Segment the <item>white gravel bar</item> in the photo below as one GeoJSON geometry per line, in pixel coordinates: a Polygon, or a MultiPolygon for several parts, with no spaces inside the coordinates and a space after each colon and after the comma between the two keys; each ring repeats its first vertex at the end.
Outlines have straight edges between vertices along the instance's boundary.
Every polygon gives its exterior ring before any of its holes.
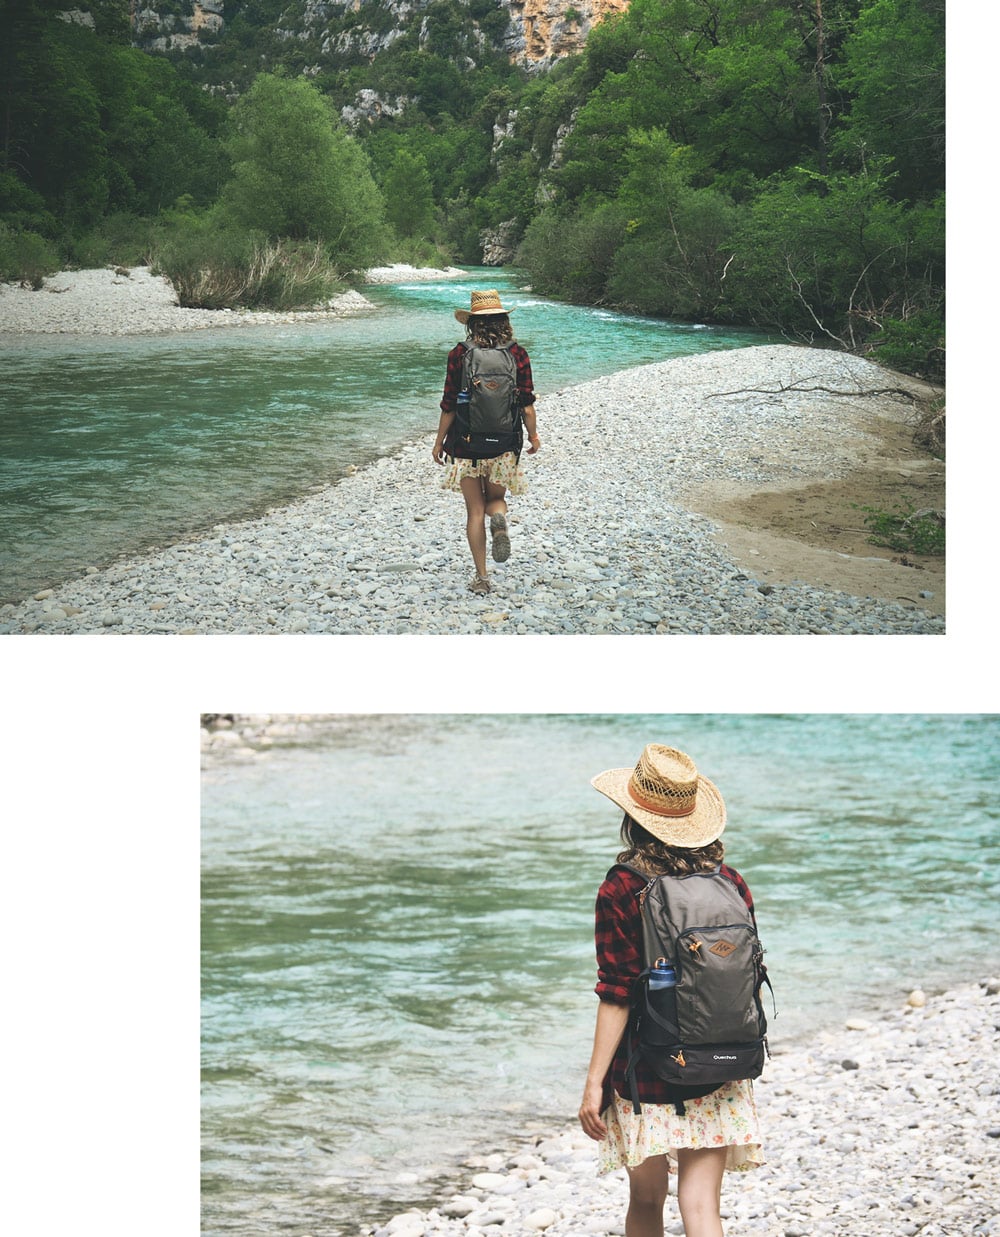
{"type": "Polygon", "coordinates": [[[945,622],[912,604],[861,597],[800,582],[771,586],[739,568],[713,534],[717,526],[686,504],[685,495],[710,482],[749,484],[764,490],[790,483],[843,477],[879,450],[878,418],[906,416],[908,402],[863,396],[865,389],[901,386],[908,380],[848,354],[786,344],[703,353],[647,365],[551,393],[537,374],[540,454],[523,457],[530,492],[510,501],[512,554],[507,564],[491,564],[492,593],[476,598],[466,588],[472,574],[461,495],[441,490],[444,471],[430,459],[437,408],[427,408],[427,435],[302,499],[254,518],[218,524],[199,536],[103,567],[0,609],[0,633],[20,633],[663,634],[940,634],[945,622]],[[787,390],[796,385],[846,393],[787,390]]]}
{"type": "MultiPolygon", "coordinates": [[[[992,1237],[1000,1232],[1000,1085],[996,1074],[1000,981],[993,978],[931,998],[915,990],[904,1004],[881,1020],[851,1019],[844,1027],[817,1033],[805,1045],[779,1046],[755,1086],[767,1164],[747,1174],[725,1174],[721,1206],[727,1237],[992,1237]]],[[[628,1189],[624,1170],[597,1178],[595,1145],[576,1126],[526,1136],[522,1146],[467,1162],[468,1179],[431,1209],[406,1211],[361,1231],[379,1237],[518,1237],[544,1232],[547,1237],[609,1237],[623,1234],[628,1189]]],[[[665,1210],[665,1234],[683,1234],[672,1186],[665,1210]]]]}
{"type": "Polygon", "coordinates": [[[315,310],[283,312],[181,308],[177,303],[176,293],[169,281],[142,266],[129,269],[114,268],[62,272],[44,279],[41,289],[33,290],[19,285],[0,283],[0,335],[48,334],[119,335],[148,334],[236,326],[246,327],[349,316],[376,308],[361,293],[351,290],[337,296],[315,310]]]}

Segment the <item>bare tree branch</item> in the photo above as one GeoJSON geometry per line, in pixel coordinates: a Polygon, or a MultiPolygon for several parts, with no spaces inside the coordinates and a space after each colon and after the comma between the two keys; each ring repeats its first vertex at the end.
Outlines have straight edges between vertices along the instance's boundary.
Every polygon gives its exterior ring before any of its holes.
{"type": "Polygon", "coordinates": [[[868,389],[860,388],[849,390],[836,389],[825,386],[804,386],[797,382],[787,385],[779,385],[774,388],[747,388],[711,393],[711,398],[732,395],[751,393],[770,394],[822,392],[837,396],[872,397],[887,395],[897,395],[917,404],[921,397],[901,387],[888,387],[868,389]]]}
{"type": "Polygon", "coordinates": [[[786,268],[795,290],[796,295],[813,320],[820,331],[841,345],[845,351],[851,351],[849,344],[826,328],[816,315],[811,305],[804,296],[801,283],[793,272],[789,258],[786,254],[785,258],[786,268]]]}

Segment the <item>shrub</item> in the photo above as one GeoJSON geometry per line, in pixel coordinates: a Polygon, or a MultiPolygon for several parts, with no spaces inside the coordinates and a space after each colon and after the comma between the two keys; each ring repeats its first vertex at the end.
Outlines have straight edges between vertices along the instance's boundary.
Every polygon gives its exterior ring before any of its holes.
{"type": "Polygon", "coordinates": [[[67,249],[68,261],[81,268],[91,268],[108,265],[116,265],[128,267],[150,264],[154,245],[155,226],[152,220],[124,212],[116,212],[101,220],[90,232],[69,242],[67,249]]]}
{"type": "Polygon", "coordinates": [[[453,262],[453,256],[450,250],[432,240],[413,238],[406,238],[398,241],[393,247],[389,256],[391,262],[401,263],[418,267],[433,267],[440,268],[448,266],[453,262]]]}
{"type": "Polygon", "coordinates": [[[258,233],[181,224],[173,227],[156,248],[155,270],[170,279],[182,307],[216,309],[243,307],[284,311],[307,308],[327,299],[342,286],[321,242],[270,241],[258,233]]]}
{"type": "Polygon", "coordinates": [[[916,510],[910,500],[905,500],[903,504],[895,504],[891,512],[868,506],[859,507],[866,514],[864,522],[870,533],[868,539],[872,544],[886,547],[898,552],[937,556],[945,554],[945,519],[942,513],[930,510],[916,510]]]}
{"type": "Polygon", "coordinates": [[[27,283],[37,289],[41,287],[44,277],[59,270],[62,264],[58,251],[54,245],[36,232],[14,228],[0,222],[0,280],[27,283]]]}
{"type": "Polygon", "coordinates": [[[570,215],[565,215],[554,207],[545,208],[528,226],[515,261],[527,269],[533,285],[540,293],[592,303],[601,303],[605,298],[607,281],[626,227],[625,209],[616,202],[599,201],[581,207],[570,215]]]}
{"type": "Polygon", "coordinates": [[[886,367],[931,380],[943,380],[945,373],[945,346],[944,323],[941,313],[933,310],[923,310],[903,319],[890,319],[882,323],[881,333],[869,342],[868,348],[874,359],[886,367]]]}
{"type": "Polygon", "coordinates": [[[914,443],[940,459],[944,459],[946,451],[946,407],[943,397],[920,405],[914,435],[914,443]]]}

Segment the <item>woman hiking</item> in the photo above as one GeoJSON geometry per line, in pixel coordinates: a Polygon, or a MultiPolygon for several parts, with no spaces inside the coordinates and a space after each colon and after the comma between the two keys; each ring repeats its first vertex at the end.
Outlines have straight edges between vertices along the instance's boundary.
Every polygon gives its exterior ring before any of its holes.
{"type": "Polygon", "coordinates": [[[629,1181],[629,1201],[625,1226],[626,1237],[662,1237],[669,1173],[678,1172],[677,1198],[686,1237],[724,1237],[719,1204],[724,1171],[745,1171],[764,1164],[752,1083],[749,1079],[727,1082],[706,1094],[683,1097],[639,1058],[634,1072],[639,1114],[631,1098],[627,1029],[633,985],[643,968],[641,897],[655,876],[714,872],[731,883],[754,919],[750,891],[740,874],[722,862],[726,808],[718,788],[699,773],[690,757],[674,748],[648,744],[634,769],[611,769],[595,777],[591,783],[625,812],[620,834],[625,846],[613,867],[599,889],[596,906],[597,994],[600,999],[593,1048],[579,1116],[584,1131],[599,1143],[598,1170],[601,1174],[625,1167],[629,1181]]]}
{"type": "MultiPolygon", "coordinates": [[[[493,560],[504,563],[511,553],[507,514],[506,492],[519,496],[527,490],[520,459],[523,423],[530,444],[526,453],[535,454],[540,448],[535,419],[533,382],[528,354],[514,339],[508,315],[496,290],[472,291],[470,310],[454,310],[456,319],[466,327],[466,339],[449,352],[438,431],[432,453],[436,464],[451,464],[442,488],[461,492],[466,502],[466,534],[476,570],[469,587],[474,594],[486,594],[492,590],[487,570],[485,520],[489,518],[493,560]],[[468,397],[477,398],[466,389],[466,371],[475,363],[473,350],[492,350],[489,385],[504,384],[503,368],[508,368],[512,394],[511,422],[507,434],[493,435],[493,443],[475,439],[459,414],[460,394],[468,407],[468,397]]],[[[483,381],[474,378],[474,388],[483,381]]]]}

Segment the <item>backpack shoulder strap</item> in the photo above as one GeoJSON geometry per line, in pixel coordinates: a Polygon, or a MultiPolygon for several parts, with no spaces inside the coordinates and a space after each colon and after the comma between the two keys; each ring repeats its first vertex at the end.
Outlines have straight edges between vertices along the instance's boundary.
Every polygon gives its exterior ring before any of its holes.
{"type": "Polygon", "coordinates": [[[624,863],[615,863],[608,871],[606,875],[606,879],[611,877],[615,871],[627,871],[641,878],[645,884],[649,884],[658,877],[650,878],[649,874],[644,871],[634,864],[624,863]]]}

